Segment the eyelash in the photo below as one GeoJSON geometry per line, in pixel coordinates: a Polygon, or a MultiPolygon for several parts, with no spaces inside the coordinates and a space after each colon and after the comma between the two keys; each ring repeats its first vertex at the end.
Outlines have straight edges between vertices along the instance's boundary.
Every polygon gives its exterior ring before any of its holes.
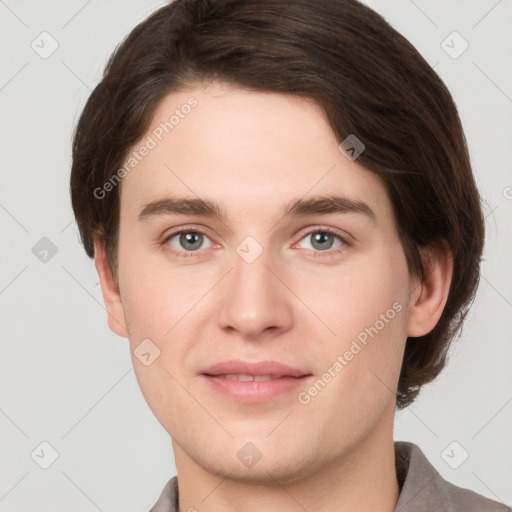
{"type": "MultiPolygon", "coordinates": [[[[340,247],[324,251],[314,250],[313,256],[322,258],[334,256],[345,250],[345,246],[350,246],[351,244],[335,230],[327,227],[323,228],[316,228],[303,234],[300,240],[304,239],[306,237],[316,233],[328,233],[340,239],[342,243],[340,247]]],[[[209,237],[205,232],[195,228],[184,227],[175,231],[169,235],[162,241],[161,245],[166,245],[169,251],[175,255],[182,257],[190,257],[195,255],[200,252],[199,250],[195,251],[178,251],[168,244],[169,240],[178,235],[184,233],[197,233],[209,237]]]]}

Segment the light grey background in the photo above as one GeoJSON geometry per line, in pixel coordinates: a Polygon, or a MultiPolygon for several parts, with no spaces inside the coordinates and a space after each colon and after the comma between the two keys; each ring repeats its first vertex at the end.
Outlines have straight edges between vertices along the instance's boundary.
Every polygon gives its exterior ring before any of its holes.
{"type": "MultiPolygon", "coordinates": [[[[175,470],[170,438],[147,407],[134,376],[127,341],[109,332],[95,268],[79,244],[68,192],[71,134],[77,118],[92,88],[96,85],[109,55],[128,32],[163,3],[149,0],[56,0],[48,2],[0,0],[0,165],[1,173],[0,206],[1,243],[0,278],[1,351],[0,362],[1,395],[0,408],[0,511],[23,512],[148,511],[175,470]],[[58,252],[45,254],[37,244],[43,236],[51,240],[58,252]],[[46,441],[59,455],[47,470],[40,467],[52,459],[46,441]],[[57,43],[59,47],[47,58],[40,57],[57,43]]],[[[460,110],[480,191],[486,202],[487,237],[481,286],[459,342],[453,348],[449,366],[434,383],[425,387],[416,403],[396,416],[395,438],[417,443],[445,479],[512,506],[512,270],[511,220],[512,216],[512,72],[510,67],[512,46],[512,3],[508,0],[451,1],[441,0],[386,0],[369,3],[416,46],[449,87],[460,110]],[[451,32],[458,31],[470,47],[456,59],[451,57],[464,42],[451,32]]]]}

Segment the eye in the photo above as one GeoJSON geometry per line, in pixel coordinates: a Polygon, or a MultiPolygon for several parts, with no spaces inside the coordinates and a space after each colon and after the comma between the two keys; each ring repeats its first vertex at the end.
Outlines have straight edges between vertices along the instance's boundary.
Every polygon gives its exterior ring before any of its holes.
{"type": "Polygon", "coordinates": [[[310,247],[305,247],[316,252],[315,256],[332,256],[333,254],[337,254],[345,248],[349,244],[343,237],[333,230],[328,228],[322,228],[307,232],[300,241],[305,240],[309,243],[310,247]],[[335,245],[337,239],[339,244],[335,245]],[[330,250],[334,248],[334,250],[330,250]]]}
{"type": "MultiPolygon", "coordinates": [[[[193,256],[201,250],[212,247],[204,244],[211,240],[204,232],[198,229],[193,229],[184,227],[166,237],[162,244],[167,246],[170,251],[176,255],[186,257],[193,256]]],[[[310,247],[305,247],[314,251],[314,256],[325,257],[336,255],[345,249],[350,243],[343,237],[334,230],[329,228],[317,228],[306,233],[301,239],[309,242],[310,247]],[[336,239],[338,242],[336,246],[336,239]]],[[[294,245],[294,247],[298,246],[300,242],[294,245]]]]}
{"type": "Polygon", "coordinates": [[[163,243],[169,245],[172,252],[181,256],[191,256],[194,254],[186,254],[195,252],[208,247],[204,247],[204,242],[209,239],[205,233],[196,229],[195,230],[183,228],[173,233],[166,238],[163,243]]]}

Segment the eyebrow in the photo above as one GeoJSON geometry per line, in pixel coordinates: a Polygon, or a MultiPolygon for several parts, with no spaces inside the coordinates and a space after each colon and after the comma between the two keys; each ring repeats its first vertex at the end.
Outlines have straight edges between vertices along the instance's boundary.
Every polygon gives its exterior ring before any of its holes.
{"type": "MultiPolygon", "coordinates": [[[[355,213],[364,215],[376,224],[376,215],[367,203],[350,199],[346,197],[331,195],[326,196],[316,196],[305,199],[301,198],[293,199],[284,210],[283,217],[315,215],[323,215],[345,213],[355,213]]],[[[138,221],[143,221],[152,217],[171,214],[194,215],[215,218],[224,222],[227,218],[225,211],[220,205],[208,199],[167,197],[149,203],[144,206],[138,216],[138,221]]]]}

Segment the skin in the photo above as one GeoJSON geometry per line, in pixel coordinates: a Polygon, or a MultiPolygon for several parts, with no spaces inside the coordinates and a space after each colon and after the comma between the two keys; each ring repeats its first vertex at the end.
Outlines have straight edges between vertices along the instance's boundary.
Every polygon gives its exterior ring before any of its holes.
{"type": "Polygon", "coordinates": [[[136,376],[150,408],[172,439],[179,484],[180,510],[243,511],[394,511],[399,494],[394,462],[393,425],[397,384],[407,336],[423,336],[435,326],[444,308],[452,273],[452,260],[446,252],[430,251],[428,274],[423,283],[411,277],[398,236],[391,202],[379,177],[345,156],[319,109],[311,102],[290,95],[243,91],[217,83],[172,93],[162,101],[143,140],[193,95],[199,103],[123,180],[121,196],[118,286],[110,273],[101,240],[95,242],[95,257],[111,330],[129,339],[136,376]],[[262,404],[237,403],[211,390],[197,374],[207,366],[228,359],[281,361],[319,377],[343,354],[361,331],[372,325],[397,301],[403,308],[308,404],[300,404],[295,391],[262,404]],[[355,212],[283,218],[282,212],[292,199],[332,193],[368,203],[377,221],[355,212]],[[226,213],[226,221],[194,215],[168,214],[137,220],[145,204],[168,195],[207,198],[220,204],[226,213]],[[206,232],[201,248],[194,251],[181,244],[179,236],[164,240],[181,226],[206,232]],[[146,337],[160,349],[160,356],[147,367],[133,353],[146,337]],[[250,265],[235,250],[250,235],[264,250],[250,265]],[[263,454],[252,468],[244,466],[236,454],[249,441],[263,454]],[[323,228],[335,229],[349,244],[334,236],[331,246],[313,245],[312,235],[323,228]],[[169,248],[190,255],[185,257],[172,253],[169,248]]]}

